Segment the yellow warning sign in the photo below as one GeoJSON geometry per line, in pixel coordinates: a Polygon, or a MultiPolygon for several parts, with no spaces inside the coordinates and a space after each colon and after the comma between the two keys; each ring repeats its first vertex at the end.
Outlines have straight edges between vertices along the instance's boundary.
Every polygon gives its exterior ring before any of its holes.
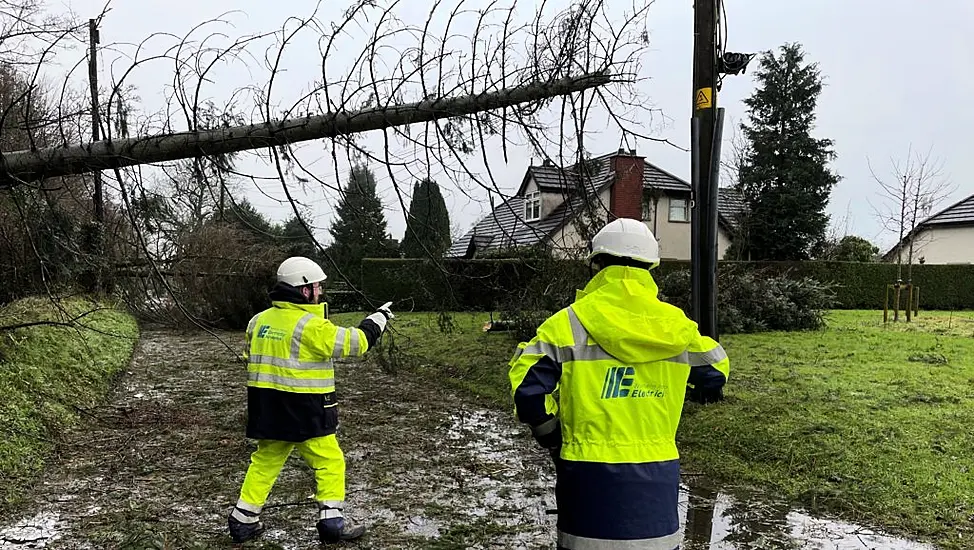
{"type": "Polygon", "coordinates": [[[713,107],[712,96],[713,89],[708,87],[699,89],[696,91],[695,100],[695,107],[697,110],[709,108],[713,107]]]}

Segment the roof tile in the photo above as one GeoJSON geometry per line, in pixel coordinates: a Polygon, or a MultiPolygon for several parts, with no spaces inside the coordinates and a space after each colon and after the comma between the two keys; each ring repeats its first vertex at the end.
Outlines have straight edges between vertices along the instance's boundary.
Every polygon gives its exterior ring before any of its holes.
{"type": "MultiPolygon", "coordinates": [[[[479,249],[494,249],[537,244],[547,238],[583,208],[585,197],[592,197],[611,184],[614,178],[611,168],[611,160],[616,153],[591,159],[592,172],[581,177],[577,165],[567,168],[550,165],[530,166],[528,172],[543,192],[562,191],[566,199],[544,219],[532,222],[524,221],[524,198],[519,196],[510,197],[474,225],[474,227],[452,245],[448,255],[454,257],[465,256],[472,238],[479,249]],[[584,183],[585,195],[576,192],[584,183]]],[[[644,188],[676,192],[690,192],[690,184],[646,161],[644,171],[644,188]]],[[[739,194],[732,189],[722,187],[719,191],[718,212],[722,219],[733,227],[745,206],[739,194]]]]}

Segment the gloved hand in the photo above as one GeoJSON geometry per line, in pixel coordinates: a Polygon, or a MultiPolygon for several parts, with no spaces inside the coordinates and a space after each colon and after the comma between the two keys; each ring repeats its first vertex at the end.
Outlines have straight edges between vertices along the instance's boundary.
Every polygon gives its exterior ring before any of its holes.
{"type": "Polygon", "coordinates": [[[377,309],[377,312],[382,313],[386,318],[388,320],[394,319],[395,317],[390,308],[393,302],[389,301],[384,304],[377,309]]]}
{"type": "Polygon", "coordinates": [[[375,313],[370,314],[366,319],[375,323],[379,328],[381,334],[386,330],[388,321],[395,318],[390,309],[392,302],[387,302],[378,308],[375,313]]]}
{"type": "Polygon", "coordinates": [[[555,451],[559,450],[562,444],[562,436],[560,422],[556,416],[539,425],[531,427],[533,436],[540,446],[551,451],[555,451]]]}
{"type": "Polygon", "coordinates": [[[694,387],[696,388],[688,388],[687,393],[687,399],[693,402],[704,404],[716,403],[723,400],[724,398],[722,387],[714,388],[694,387]]]}

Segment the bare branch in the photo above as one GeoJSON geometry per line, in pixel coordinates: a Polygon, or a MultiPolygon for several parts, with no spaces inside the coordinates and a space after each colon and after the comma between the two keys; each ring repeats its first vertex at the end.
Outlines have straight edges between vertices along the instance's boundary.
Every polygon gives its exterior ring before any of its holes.
{"type": "MultiPolygon", "coordinates": [[[[0,48],[0,62],[10,50],[10,86],[0,73],[0,177],[0,263],[20,281],[30,280],[24,265],[61,285],[104,265],[119,264],[120,290],[134,310],[160,321],[227,327],[231,301],[241,302],[235,315],[248,311],[247,276],[260,288],[267,269],[280,259],[295,236],[283,236],[281,223],[262,216],[251,201],[282,205],[289,217],[350,290],[370,302],[329,258],[329,244],[318,237],[334,208],[352,164],[372,163],[389,212],[404,217],[413,181],[434,176],[460,209],[463,199],[490,215],[507,203],[517,182],[504,181],[502,168],[515,150],[565,165],[581,162],[608,141],[659,140],[647,126],[659,113],[634,85],[644,78],[639,59],[647,44],[647,2],[625,5],[604,0],[575,0],[560,13],[547,1],[534,6],[521,0],[436,0],[424,14],[397,0],[356,0],[332,21],[323,20],[326,3],[254,35],[233,36],[235,12],[200,22],[184,33],[156,33],[135,44],[112,43],[103,35],[99,55],[110,76],[98,90],[103,141],[87,144],[92,115],[80,61],[68,46],[83,43],[83,27],[72,19],[47,16],[39,0],[0,0],[0,39],[9,30],[0,48]],[[105,252],[94,255],[84,239],[91,221],[89,172],[102,171],[106,197],[105,252]],[[68,69],[53,93],[41,85],[39,63],[56,58],[68,69]],[[320,69],[294,65],[293,52],[316,51],[320,54],[320,69]],[[134,83],[149,76],[162,90],[140,88],[134,83]],[[46,247],[53,242],[65,255],[57,256],[46,247]],[[230,277],[208,277],[201,274],[234,274],[230,277]]],[[[593,220],[606,212],[597,199],[576,206],[593,220]]],[[[564,201],[585,188],[564,192],[564,201]]],[[[523,212],[511,212],[523,224],[523,212]]],[[[13,278],[0,278],[10,288],[13,278]]]]}
{"type": "Polygon", "coordinates": [[[922,246],[924,222],[934,211],[956,188],[944,174],[944,161],[931,157],[932,150],[922,153],[915,151],[911,145],[904,159],[890,159],[890,175],[884,178],[878,175],[867,158],[871,176],[879,186],[879,200],[875,205],[870,201],[874,214],[885,230],[897,235],[897,243],[891,251],[897,253],[898,279],[902,280],[903,255],[906,251],[907,281],[911,280],[915,251],[922,246]]]}

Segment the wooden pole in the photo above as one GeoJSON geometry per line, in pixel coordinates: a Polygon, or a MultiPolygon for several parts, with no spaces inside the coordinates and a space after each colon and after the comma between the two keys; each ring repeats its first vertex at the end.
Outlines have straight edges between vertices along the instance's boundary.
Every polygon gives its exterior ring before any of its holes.
{"type": "Polygon", "coordinates": [[[901,285],[898,281],[894,286],[894,314],[893,321],[898,323],[899,317],[900,304],[901,292],[901,285]]]}
{"type": "Polygon", "coordinates": [[[889,303],[890,285],[887,284],[884,290],[884,295],[883,320],[884,324],[888,324],[889,310],[889,303]]]}
{"type": "Polygon", "coordinates": [[[906,287],[908,294],[907,301],[906,314],[906,318],[907,322],[912,322],[913,298],[913,285],[909,282],[906,287]]]}

